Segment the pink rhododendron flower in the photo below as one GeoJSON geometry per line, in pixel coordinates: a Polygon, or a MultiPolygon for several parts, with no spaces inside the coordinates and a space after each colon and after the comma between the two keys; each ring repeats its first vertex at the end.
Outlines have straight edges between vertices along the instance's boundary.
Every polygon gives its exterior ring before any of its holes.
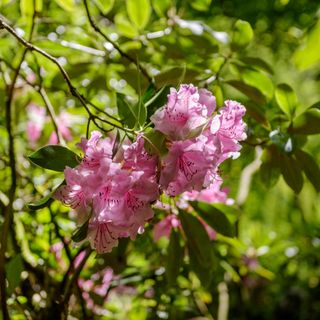
{"type": "Polygon", "coordinates": [[[34,146],[34,145],[39,139],[45,123],[46,117],[46,109],[42,107],[38,106],[34,104],[31,104],[27,106],[28,117],[29,119],[27,125],[27,137],[31,145],[34,146]]]}
{"type": "MultiPolygon", "coordinates": [[[[73,122],[72,115],[65,111],[63,111],[56,117],[56,121],[58,129],[62,137],[67,141],[71,141],[72,139],[72,134],[70,128],[72,126],[73,122]]],[[[58,140],[56,132],[53,131],[50,136],[49,140],[49,144],[57,144],[58,140]]]]}
{"type": "Polygon", "coordinates": [[[85,154],[81,163],[75,168],[66,168],[64,172],[66,183],[57,190],[54,197],[73,208],[79,214],[78,223],[82,224],[89,219],[87,239],[98,253],[110,252],[118,243],[118,239],[124,237],[134,239],[143,226],[154,215],[150,204],[156,201],[159,195],[159,188],[156,178],[156,159],[148,155],[144,149],[144,141],[141,135],[135,143],[126,145],[122,153],[124,158],[112,159],[113,138],[103,138],[99,132],[94,131],[89,140],[83,138],[79,145],[85,154]]]}
{"type": "Polygon", "coordinates": [[[246,139],[246,132],[245,134],[246,125],[242,119],[246,111],[243,105],[235,101],[227,100],[225,103],[224,107],[219,110],[219,114],[214,117],[211,123],[210,128],[203,133],[208,137],[208,149],[210,146],[214,146],[214,152],[220,156],[218,162],[219,164],[228,158],[235,155],[241,148],[239,141],[246,139]]]}
{"type": "Polygon", "coordinates": [[[180,86],[179,92],[172,88],[171,87],[167,104],[156,112],[151,118],[151,120],[154,124],[156,130],[160,131],[171,138],[173,140],[184,140],[193,135],[207,123],[209,118],[216,107],[215,97],[211,93],[205,89],[201,89],[199,90],[191,84],[187,85],[185,84],[180,86]]]}
{"type": "Polygon", "coordinates": [[[206,137],[201,136],[196,139],[173,142],[168,154],[163,161],[163,166],[160,179],[160,184],[168,195],[175,196],[187,191],[196,190],[201,190],[205,181],[207,173],[214,165],[214,161],[213,157],[205,152],[206,137]]]}
{"type": "Polygon", "coordinates": [[[170,237],[171,229],[180,227],[181,224],[179,219],[178,219],[177,215],[173,214],[167,216],[166,217],[155,225],[153,231],[153,237],[155,241],[156,241],[162,237],[166,237],[168,238],[170,237]]]}

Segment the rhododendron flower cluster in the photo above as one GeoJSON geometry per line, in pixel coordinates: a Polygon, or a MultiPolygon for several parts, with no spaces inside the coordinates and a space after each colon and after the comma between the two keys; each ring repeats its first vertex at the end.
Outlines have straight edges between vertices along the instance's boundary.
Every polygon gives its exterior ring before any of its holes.
{"type": "MultiPolygon", "coordinates": [[[[103,138],[101,133],[94,131],[89,139],[82,139],[79,145],[85,156],[76,168],[67,167],[64,172],[66,184],[60,187],[55,194],[55,198],[74,209],[78,216],[78,225],[87,226],[87,238],[98,253],[110,252],[118,242],[118,238],[129,237],[133,240],[139,232],[143,230],[144,224],[153,217],[152,204],[158,199],[161,192],[170,197],[181,195],[182,200],[200,200],[210,202],[227,202],[227,194],[225,190],[220,190],[222,180],[218,174],[218,166],[228,158],[236,156],[241,148],[239,141],[245,139],[245,125],[242,119],[246,109],[238,102],[227,100],[222,108],[215,114],[216,98],[206,89],[199,89],[191,85],[181,85],[179,90],[171,89],[166,105],[156,111],[151,118],[155,130],[159,131],[165,136],[168,153],[164,156],[147,154],[145,143],[149,141],[141,131],[133,142],[125,140],[115,153],[115,137],[103,138]]],[[[158,228],[155,237],[159,238],[161,234],[168,235],[169,228],[181,225],[174,215],[169,215],[158,228]]]]}

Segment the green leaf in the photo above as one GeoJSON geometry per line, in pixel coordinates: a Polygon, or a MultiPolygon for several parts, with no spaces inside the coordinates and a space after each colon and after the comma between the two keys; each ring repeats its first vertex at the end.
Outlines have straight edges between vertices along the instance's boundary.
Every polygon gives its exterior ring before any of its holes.
{"type": "Polygon", "coordinates": [[[261,160],[262,160],[262,162],[259,173],[260,173],[260,177],[263,184],[269,189],[273,187],[277,182],[279,180],[280,174],[280,166],[279,168],[280,161],[279,150],[273,145],[264,150],[261,160]]]}
{"type": "Polygon", "coordinates": [[[231,237],[233,236],[233,229],[229,221],[223,212],[212,205],[207,203],[194,201],[190,203],[199,216],[203,218],[205,222],[209,224],[214,230],[223,235],[231,237]]]}
{"type": "Polygon", "coordinates": [[[141,98],[140,98],[137,105],[136,104],[137,114],[138,123],[141,129],[143,127],[146,121],[147,117],[147,111],[146,107],[141,98]]]}
{"type": "Polygon", "coordinates": [[[303,185],[303,178],[301,168],[298,161],[292,156],[288,156],[284,154],[281,154],[280,163],[280,168],[282,175],[284,179],[288,185],[294,192],[298,194],[301,190],[303,185]]]}
{"type": "Polygon", "coordinates": [[[186,238],[191,267],[197,275],[201,282],[205,287],[209,286],[211,282],[213,273],[215,266],[214,257],[211,242],[208,235],[201,222],[194,216],[192,214],[181,211],[180,210],[179,215],[186,238]]]}
{"type": "Polygon", "coordinates": [[[264,74],[248,68],[242,68],[241,76],[245,83],[250,86],[257,88],[268,100],[271,100],[273,96],[273,91],[274,89],[273,84],[271,80],[268,76],[264,74]]]}
{"type": "Polygon", "coordinates": [[[193,0],[192,2],[191,0],[191,5],[195,10],[207,12],[211,4],[212,0],[193,0]]]}
{"type": "Polygon", "coordinates": [[[265,113],[263,109],[255,104],[249,101],[247,103],[246,101],[246,106],[247,114],[251,117],[257,122],[263,125],[265,128],[270,129],[270,125],[265,113]]]}
{"type": "Polygon", "coordinates": [[[295,93],[291,87],[287,84],[283,83],[278,85],[275,91],[275,96],[277,103],[283,112],[287,114],[290,118],[292,118],[295,112],[297,104],[297,98],[295,93]]]}
{"type": "Polygon", "coordinates": [[[125,99],[125,95],[118,93],[116,94],[117,102],[118,113],[123,123],[129,127],[127,128],[134,128],[136,124],[137,122],[138,124],[138,119],[134,109],[133,108],[125,99]]]}
{"type": "Polygon", "coordinates": [[[164,16],[165,16],[170,6],[171,4],[172,6],[172,1],[170,0],[160,0],[162,1],[156,0],[152,0],[152,6],[155,11],[159,17],[164,16]]]}
{"type": "Polygon", "coordinates": [[[75,231],[71,237],[72,241],[76,242],[80,242],[84,240],[86,238],[88,231],[89,222],[90,218],[82,225],[82,226],[75,231]]]}
{"type": "Polygon", "coordinates": [[[230,80],[225,82],[238,90],[247,96],[255,102],[262,105],[266,104],[266,100],[264,96],[258,89],[243,82],[238,80],[230,80]]]}
{"type": "Polygon", "coordinates": [[[128,0],[126,1],[127,11],[129,18],[134,25],[140,29],[143,29],[147,24],[149,20],[151,11],[150,1],[148,0],[128,0]]]}
{"type": "Polygon", "coordinates": [[[170,236],[170,240],[168,248],[167,260],[166,265],[166,276],[169,286],[171,286],[175,284],[183,260],[183,248],[180,244],[180,235],[179,231],[172,229],[170,236]]]}
{"type": "Polygon", "coordinates": [[[63,182],[56,187],[49,193],[38,201],[27,204],[27,207],[31,210],[37,210],[42,208],[47,207],[52,203],[54,199],[52,198],[53,194],[57,191],[58,188],[65,184],[65,180],[63,180],[63,182]]]}
{"type": "Polygon", "coordinates": [[[289,131],[293,133],[301,134],[305,135],[318,134],[320,133],[320,108],[316,108],[314,107],[309,109],[302,114],[297,117],[293,120],[293,123],[291,128],[289,128],[289,131]]]}
{"type": "Polygon", "coordinates": [[[17,255],[10,259],[10,260],[6,265],[6,274],[8,281],[9,285],[8,288],[9,294],[13,293],[14,289],[18,286],[19,286],[21,279],[21,274],[24,269],[23,260],[21,256],[21,254],[17,254],[17,255]]]}
{"type": "Polygon", "coordinates": [[[154,94],[152,98],[145,102],[145,105],[147,109],[147,119],[151,119],[150,118],[155,112],[158,109],[166,104],[168,99],[167,97],[170,92],[170,86],[164,86],[155,94],[154,94]]]}
{"type": "Polygon", "coordinates": [[[52,196],[54,192],[54,190],[47,195],[39,200],[35,202],[27,204],[27,207],[31,210],[37,210],[46,207],[53,201],[52,196]]]}
{"type": "Polygon", "coordinates": [[[157,156],[161,157],[165,156],[168,152],[168,150],[166,146],[166,136],[162,133],[159,131],[154,130],[149,128],[144,134],[145,139],[145,143],[144,145],[147,152],[152,155],[153,154],[157,155],[157,156]]]}
{"type": "Polygon", "coordinates": [[[311,155],[304,151],[299,149],[300,150],[296,150],[295,155],[295,156],[299,162],[306,176],[312,184],[318,193],[320,190],[320,170],[319,166],[315,160],[311,155]]]}
{"type": "Polygon", "coordinates": [[[263,59],[255,57],[244,57],[239,60],[252,67],[254,67],[264,71],[272,75],[273,74],[274,74],[273,68],[265,61],[263,59]]]}
{"type": "Polygon", "coordinates": [[[138,37],[138,32],[134,25],[128,20],[127,16],[121,13],[117,13],[114,18],[115,24],[118,30],[122,35],[131,39],[136,37],[137,35],[138,37]]]}
{"type": "Polygon", "coordinates": [[[113,7],[114,5],[115,0],[96,0],[97,5],[99,8],[105,15],[109,13],[113,7]]]}
{"type": "Polygon", "coordinates": [[[320,61],[320,53],[319,55],[320,49],[320,18],[317,22],[307,35],[306,40],[297,50],[294,54],[293,59],[295,63],[298,68],[303,70],[311,67],[320,61]]]}
{"type": "Polygon", "coordinates": [[[233,36],[232,39],[231,46],[232,50],[236,50],[244,48],[248,46],[252,39],[254,34],[251,25],[246,21],[241,20],[237,20],[234,26],[233,36]]]}
{"type": "Polygon", "coordinates": [[[33,153],[28,157],[31,162],[43,168],[52,170],[54,171],[63,172],[66,166],[73,168],[79,164],[80,160],[79,156],[69,149],[65,147],[58,145],[49,145],[39,149],[33,153]]]}
{"type": "Polygon", "coordinates": [[[194,69],[187,69],[184,67],[173,67],[163,71],[155,76],[155,82],[157,87],[159,88],[165,86],[171,85],[172,86],[177,86],[181,84],[182,83],[191,83],[195,81],[197,76],[199,75],[199,71],[194,69]]]}

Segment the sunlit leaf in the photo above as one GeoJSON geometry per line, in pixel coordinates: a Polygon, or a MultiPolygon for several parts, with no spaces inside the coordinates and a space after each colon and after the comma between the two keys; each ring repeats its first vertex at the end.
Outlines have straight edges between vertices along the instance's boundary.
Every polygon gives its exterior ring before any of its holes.
{"type": "Polygon", "coordinates": [[[320,18],[315,25],[309,32],[306,37],[305,43],[298,48],[294,54],[293,58],[296,65],[299,69],[306,69],[311,67],[317,63],[320,59],[320,40],[319,42],[320,36],[320,18]]]}
{"type": "Polygon", "coordinates": [[[56,3],[63,9],[70,12],[74,10],[75,4],[74,0],[55,0],[56,3]]]}
{"type": "Polygon", "coordinates": [[[131,39],[137,36],[138,34],[138,32],[136,28],[128,19],[125,15],[121,13],[117,13],[114,18],[115,24],[119,32],[126,37],[130,38],[131,39]]]}
{"type": "Polygon", "coordinates": [[[66,166],[73,168],[77,166],[80,162],[79,156],[69,149],[65,147],[58,145],[49,145],[39,149],[33,153],[28,157],[31,162],[43,168],[52,170],[54,171],[63,172],[66,166]]]}
{"type": "Polygon", "coordinates": [[[213,0],[194,0],[192,1],[191,2],[191,6],[195,9],[199,11],[207,11],[209,8],[212,1],[213,0]]]}
{"type": "Polygon", "coordinates": [[[151,11],[151,7],[150,2],[149,0],[126,0],[127,10],[128,16],[132,23],[140,29],[143,29],[147,24],[148,23],[151,11]]]}
{"type": "Polygon", "coordinates": [[[275,97],[278,104],[282,111],[288,115],[289,117],[293,117],[294,114],[297,106],[297,98],[295,93],[291,87],[287,84],[283,83],[278,85],[275,91],[275,97]]]}
{"type": "Polygon", "coordinates": [[[244,48],[249,45],[253,37],[253,31],[251,25],[246,21],[241,20],[237,20],[234,26],[233,34],[232,38],[231,47],[234,50],[236,50],[244,48]]]}
{"type": "Polygon", "coordinates": [[[96,0],[96,2],[100,10],[105,14],[106,14],[110,12],[114,5],[115,0],[96,0]]]}
{"type": "Polygon", "coordinates": [[[147,109],[147,119],[151,119],[150,118],[155,112],[158,109],[166,104],[168,99],[167,97],[170,91],[170,86],[164,86],[153,95],[149,100],[145,102],[145,105],[147,109]]]}

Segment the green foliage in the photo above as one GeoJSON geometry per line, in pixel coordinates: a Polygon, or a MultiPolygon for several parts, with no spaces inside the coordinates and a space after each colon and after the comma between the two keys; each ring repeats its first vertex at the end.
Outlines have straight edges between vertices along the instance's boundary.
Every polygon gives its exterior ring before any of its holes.
{"type": "MultiPolygon", "coordinates": [[[[235,1],[103,0],[87,1],[96,30],[91,27],[82,1],[2,0],[0,4],[1,16],[25,39],[29,39],[33,15],[36,8],[34,32],[30,42],[56,58],[67,73],[72,84],[70,89],[56,64],[33,50],[26,53],[15,86],[11,107],[17,187],[11,200],[12,177],[10,165],[11,155],[5,107],[9,90],[25,47],[3,28],[0,33],[0,228],[2,234],[6,215],[11,202],[13,218],[10,223],[4,262],[7,281],[8,306],[11,319],[38,319],[61,318],[63,312],[69,313],[66,317],[81,319],[166,319],[218,318],[218,309],[228,304],[228,319],[319,319],[319,225],[320,157],[319,148],[320,118],[319,113],[320,41],[319,5],[317,1],[235,1]],[[170,213],[155,206],[154,217],[145,227],[145,231],[134,240],[120,239],[119,246],[110,253],[101,255],[91,254],[81,272],[73,269],[87,244],[81,244],[88,232],[88,220],[76,227],[72,211],[51,198],[62,179],[62,173],[66,166],[75,167],[81,159],[73,151],[80,139],[93,130],[99,130],[108,136],[110,129],[116,138],[112,152],[116,158],[120,145],[141,131],[145,132],[145,147],[149,153],[165,158],[169,145],[165,136],[153,128],[150,118],[154,112],[165,105],[171,86],[178,88],[181,83],[192,83],[213,92],[217,100],[217,109],[222,107],[226,98],[239,101],[246,107],[247,139],[242,145],[241,156],[235,161],[225,162],[219,175],[224,179],[223,188],[229,188],[228,198],[235,200],[233,206],[194,202],[184,210],[171,208],[181,221],[181,226],[171,229],[170,237],[153,241],[154,226],[170,213]],[[28,124],[31,119],[38,124],[28,108],[31,103],[46,109],[45,123],[38,140],[32,143],[28,137],[28,124]],[[56,123],[67,147],[47,145],[55,128],[52,118],[56,119],[56,123]],[[106,292],[102,290],[107,267],[113,268],[113,275],[106,292]],[[211,240],[199,218],[217,231],[216,240],[211,240]],[[50,104],[46,104],[39,92],[40,87],[46,91],[50,104]],[[78,288],[73,279],[78,277],[89,289],[78,288]],[[63,122],[63,111],[71,115],[69,124],[63,122]],[[68,304],[62,301],[69,289],[72,297],[68,304]],[[74,88],[85,101],[75,97],[74,88]],[[92,301],[96,309],[89,309],[92,301]],[[66,126],[72,138],[65,131],[66,126]]],[[[161,200],[167,205],[176,201],[162,195],[161,200]]]]}
{"type": "Polygon", "coordinates": [[[62,146],[56,145],[51,145],[40,148],[36,151],[27,157],[31,160],[30,161],[39,166],[43,168],[52,170],[54,171],[63,172],[66,166],[73,168],[78,165],[80,161],[79,156],[67,148],[62,146]]]}

